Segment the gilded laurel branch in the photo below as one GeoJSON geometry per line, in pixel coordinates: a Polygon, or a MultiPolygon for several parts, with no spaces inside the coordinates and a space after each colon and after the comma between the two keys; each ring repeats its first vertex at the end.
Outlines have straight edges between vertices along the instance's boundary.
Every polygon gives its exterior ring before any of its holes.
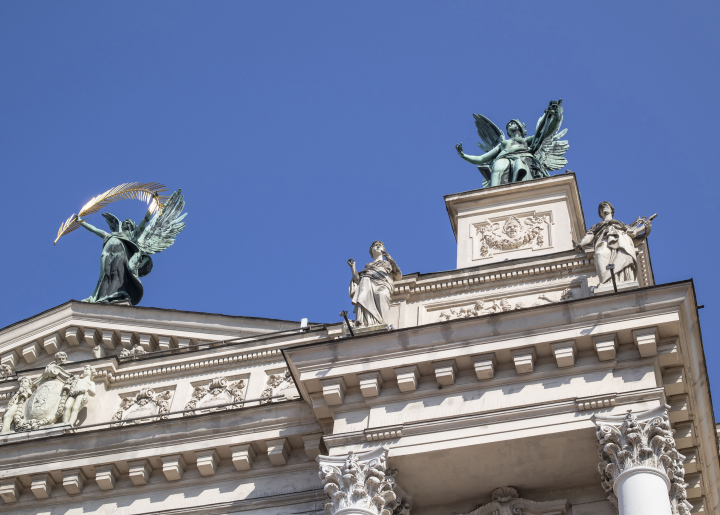
{"type": "Polygon", "coordinates": [[[119,185],[93,198],[82,207],[77,215],[73,214],[61,225],[54,243],[57,243],[60,237],[71,232],[80,227],[81,218],[99,211],[111,203],[118,200],[125,199],[135,199],[140,200],[148,204],[151,213],[163,208],[165,203],[169,197],[161,196],[159,194],[167,190],[163,184],[153,182],[151,183],[141,183],[133,182],[119,185]]]}

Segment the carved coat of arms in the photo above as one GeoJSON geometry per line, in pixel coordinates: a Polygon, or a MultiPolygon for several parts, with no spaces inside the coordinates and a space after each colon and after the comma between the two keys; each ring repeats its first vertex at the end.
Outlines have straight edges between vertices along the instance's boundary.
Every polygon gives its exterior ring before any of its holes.
{"type": "Polygon", "coordinates": [[[525,218],[522,223],[515,215],[507,218],[502,226],[498,223],[488,223],[476,226],[477,234],[480,238],[480,256],[484,258],[490,256],[492,251],[508,251],[534,247],[539,248],[545,246],[545,238],[543,232],[547,222],[544,216],[534,215],[525,218]]]}

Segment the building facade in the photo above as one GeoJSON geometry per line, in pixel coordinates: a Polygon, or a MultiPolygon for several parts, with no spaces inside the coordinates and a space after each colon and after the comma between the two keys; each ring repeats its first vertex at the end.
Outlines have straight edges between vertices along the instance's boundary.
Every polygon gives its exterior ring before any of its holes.
{"type": "Polygon", "coordinates": [[[444,197],[457,244],[457,269],[394,279],[385,321],[369,328],[343,324],[315,324],[72,301],[0,330],[2,433],[0,437],[0,494],[3,512],[17,514],[278,514],[391,515],[491,514],[652,515],[718,513],[720,477],[717,436],[692,281],[655,285],[647,242],[651,222],[617,223],[612,206],[599,207],[601,222],[587,229],[574,175],[566,174],[444,197]]]}

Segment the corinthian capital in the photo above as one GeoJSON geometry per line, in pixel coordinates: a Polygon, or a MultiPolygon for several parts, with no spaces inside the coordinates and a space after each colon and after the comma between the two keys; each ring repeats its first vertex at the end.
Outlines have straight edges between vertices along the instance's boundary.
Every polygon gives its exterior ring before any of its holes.
{"type": "Polygon", "coordinates": [[[396,471],[387,468],[386,460],[389,448],[383,447],[370,451],[356,454],[352,451],[346,456],[333,457],[321,455],[316,458],[320,467],[319,475],[329,500],[324,505],[325,510],[334,515],[391,515],[399,505],[396,499],[394,475],[396,471]]]}
{"type": "Polygon", "coordinates": [[[669,496],[673,514],[680,515],[690,515],[691,506],[687,501],[683,462],[684,456],[677,451],[667,411],[668,406],[660,407],[637,415],[630,411],[623,416],[594,417],[597,429],[596,435],[599,441],[599,454],[601,461],[598,466],[601,477],[602,486],[609,495],[608,499],[617,507],[617,500],[615,488],[617,478],[625,472],[639,467],[650,468],[658,471],[666,478],[669,489],[669,496]]]}

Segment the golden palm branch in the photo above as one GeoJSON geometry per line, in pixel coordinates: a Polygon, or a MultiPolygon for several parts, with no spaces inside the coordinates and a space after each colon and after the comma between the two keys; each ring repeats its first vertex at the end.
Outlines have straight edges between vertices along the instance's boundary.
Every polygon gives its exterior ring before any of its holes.
{"type": "Polygon", "coordinates": [[[54,244],[58,241],[60,237],[71,232],[80,227],[80,218],[97,212],[116,200],[125,199],[137,199],[149,204],[149,210],[152,212],[163,209],[165,203],[169,197],[158,195],[162,192],[167,191],[166,187],[162,184],[158,183],[126,183],[115,187],[93,198],[82,207],[77,215],[75,213],[70,217],[61,225],[56,238],[54,244]]]}

